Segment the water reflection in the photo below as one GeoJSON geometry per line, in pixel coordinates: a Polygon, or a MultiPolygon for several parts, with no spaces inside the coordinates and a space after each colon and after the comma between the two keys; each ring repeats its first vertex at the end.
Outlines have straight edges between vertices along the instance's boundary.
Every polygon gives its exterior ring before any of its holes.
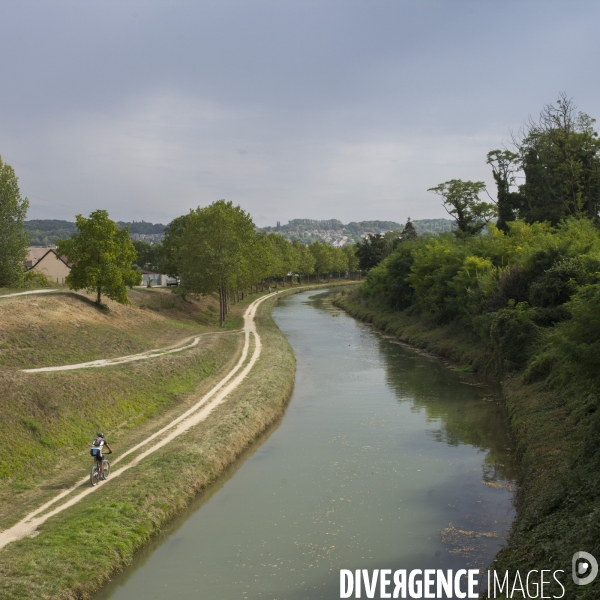
{"type": "Polygon", "coordinates": [[[446,368],[440,361],[419,354],[385,339],[332,306],[326,295],[305,293],[282,300],[272,314],[294,348],[297,359],[296,385],[291,403],[279,427],[237,467],[234,475],[197,509],[188,511],[148,552],[96,598],[118,600],[194,598],[310,599],[338,597],[339,568],[447,568],[486,567],[501,545],[512,518],[511,492],[505,487],[512,472],[505,421],[495,403],[483,400],[495,390],[472,386],[477,380],[446,368]]]}
{"type": "MultiPolygon", "coordinates": [[[[515,482],[517,477],[516,465],[512,455],[512,442],[507,425],[508,416],[505,408],[500,403],[500,388],[480,381],[474,375],[452,370],[450,366],[441,359],[399,343],[390,336],[383,335],[369,325],[359,325],[379,338],[377,353],[386,369],[386,383],[394,392],[399,402],[410,402],[412,412],[423,412],[429,422],[442,424],[441,428],[431,429],[428,433],[437,441],[453,446],[466,444],[486,452],[483,480],[491,482],[515,482]]],[[[336,292],[325,292],[311,297],[306,303],[334,317],[340,317],[340,310],[331,303],[331,297],[336,292]]]]}

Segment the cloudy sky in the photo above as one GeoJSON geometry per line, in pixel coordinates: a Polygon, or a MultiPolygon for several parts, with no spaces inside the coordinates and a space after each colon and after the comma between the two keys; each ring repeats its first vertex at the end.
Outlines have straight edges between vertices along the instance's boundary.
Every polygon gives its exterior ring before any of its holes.
{"type": "Polygon", "coordinates": [[[18,173],[22,194],[30,198],[29,218],[73,219],[74,215],[104,207],[114,219],[164,222],[222,197],[244,207],[260,226],[296,218],[337,218],[343,221],[374,219],[397,220],[446,217],[438,197],[425,190],[451,178],[483,180],[494,190],[485,154],[509,141],[511,133],[564,90],[582,111],[599,117],[600,2],[538,0],[405,0],[152,2],[3,1],[0,22],[1,87],[0,100],[0,154],[18,173]]]}

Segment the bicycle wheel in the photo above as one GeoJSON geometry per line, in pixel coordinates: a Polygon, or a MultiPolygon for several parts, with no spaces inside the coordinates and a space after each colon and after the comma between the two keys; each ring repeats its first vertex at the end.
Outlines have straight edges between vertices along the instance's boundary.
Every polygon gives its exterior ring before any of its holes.
{"type": "Polygon", "coordinates": [[[92,486],[96,486],[98,484],[99,480],[99,470],[97,465],[94,465],[91,471],[90,476],[90,482],[92,486]]]}
{"type": "Polygon", "coordinates": [[[109,477],[110,473],[110,465],[109,461],[105,459],[103,462],[103,467],[104,475],[105,479],[109,477]]]}

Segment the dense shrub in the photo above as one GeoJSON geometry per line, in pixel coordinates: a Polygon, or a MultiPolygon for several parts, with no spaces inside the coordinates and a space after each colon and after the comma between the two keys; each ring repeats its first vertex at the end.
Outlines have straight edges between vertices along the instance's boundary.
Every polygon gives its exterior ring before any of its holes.
{"type": "Polygon", "coordinates": [[[534,322],[535,311],[529,308],[526,303],[520,303],[514,306],[497,311],[493,319],[490,329],[490,337],[501,370],[512,371],[522,369],[527,363],[540,336],[539,328],[534,322]]]}
{"type": "Polygon", "coordinates": [[[413,304],[415,293],[407,278],[411,273],[411,269],[414,262],[414,251],[417,246],[416,242],[404,242],[399,244],[395,252],[385,261],[388,277],[387,287],[388,301],[391,307],[395,309],[403,309],[407,308],[413,304]]]}
{"type": "Polygon", "coordinates": [[[569,301],[571,297],[576,291],[578,287],[585,283],[586,274],[582,267],[581,262],[577,259],[571,258],[555,263],[539,276],[531,285],[529,294],[529,298],[532,305],[542,307],[557,307],[569,301]]]}
{"type": "Polygon", "coordinates": [[[510,265],[501,271],[496,283],[495,289],[491,292],[488,302],[488,309],[492,311],[496,311],[506,307],[511,300],[515,303],[525,302],[529,299],[530,279],[526,271],[520,265],[510,265]]]}
{"type": "Polygon", "coordinates": [[[428,311],[437,316],[440,322],[447,322],[457,316],[455,298],[457,289],[453,282],[454,277],[458,274],[468,253],[467,241],[463,238],[457,238],[448,234],[430,240],[424,247],[418,248],[414,251],[414,262],[411,268],[411,273],[406,279],[409,284],[415,291],[414,299],[416,304],[422,309],[428,311]]]}
{"type": "Polygon", "coordinates": [[[542,354],[553,358],[534,358],[527,375],[532,381],[547,376],[560,348],[566,359],[591,372],[600,366],[600,360],[590,355],[600,356],[600,341],[591,342],[588,338],[595,331],[600,333],[600,299],[595,296],[600,278],[600,233],[590,220],[571,218],[553,228],[545,223],[528,224],[520,221],[509,223],[507,234],[490,225],[482,236],[459,237],[446,234],[400,243],[393,253],[369,273],[361,289],[362,295],[382,303],[395,310],[419,310],[436,324],[455,322],[467,327],[493,348],[499,368],[512,371],[524,369],[538,347],[543,331],[549,332],[542,354]],[[598,303],[598,322],[594,321],[594,303],[598,303]],[[549,346],[555,349],[548,354],[549,346]]]}
{"type": "Polygon", "coordinates": [[[563,361],[567,363],[568,370],[577,373],[596,386],[598,385],[598,375],[600,371],[600,284],[592,284],[581,288],[568,305],[572,318],[566,322],[558,324],[549,341],[561,352],[563,361]]]}
{"type": "Polygon", "coordinates": [[[385,261],[369,270],[365,279],[361,287],[361,294],[366,297],[373,298],[379,297],[382,298],[387,298],[388,282],[387,263],[385,261]]]}

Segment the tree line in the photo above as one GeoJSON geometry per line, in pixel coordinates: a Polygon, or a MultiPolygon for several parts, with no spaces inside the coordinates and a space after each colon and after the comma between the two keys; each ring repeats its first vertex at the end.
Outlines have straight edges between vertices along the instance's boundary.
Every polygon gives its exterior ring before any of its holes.
{"type": "MultiPolygon", "coordinates": [[[[141,268],[150,268],[179,279],[180,285],[175,292],[182,294],[218,294],[220,307],[220,325],[224,323],[231,303],[248,293],[276,285],[310,280],[313,276],[319,278],[337,276],[359,269],[359,260],[353,246],[337,248],[322,242],[314,242],[308,246],[297,241],[289,242],[282,235],[258,231],[249,214],[231,202],[219,200],[206,207],[200,207],[172,221],[166,228],[162,243],[153,245],[130,239],[130,229],[112,221],[105,210],[93,211],[88,218],[77,214],[74,233],[57,241],[56,253],[73,266],[65,282],[72,290],[84,289],[95,294],[97,303],[101,304],[103,295],[123,304],[128,303],[127,289],[142,282],[141,268]]],[[[3,234],[0,238],[0,287],[20,287],[33,272],[26,272],[24,266],[29,240],[24,224],[28,206],[27,199],[21,197],[14,170],[0,159],[0,226],[3,234]]]]}
{"type": "Polygon", "coordinates": [[[490,197],[484,182],[453,179],[439,184],[427,190],[441,196],[444,208],[456,222],[459,235],[471,235],[482,231],[488,223],[494,222],[499,230],[509,233],[509,223],[519,220],[529,223],[547,222],[554,226],[569,217],[598,220],[600,208],[600,140],[594,127],[595,119],[577,109],[572,100],[562,93],[555,104],[545,105],[536,121],[531,117],[517,134],[512,134],[510,147],[491,150],[486,156],[486,163],[491,166],[496,188],[496,199],[490,197]]]}
{"type": "Polygon", "coordinates": [[[257,231],[250,215],[230,201],[220,200],[206,207],[200,207],[172,221],[165,229],[165,236],[162,242],[156,249],[154,258],[157,269],[171,276],[180,278],[179,294],[193,293],[208,294],[217,292],[220,299],[220,322],[222,326],[231,301],[271,284],[277,285],[293,279],[310,281],[311,276],[320,277],[337,275],[358,269],[358,260],[352,247],[337,248],[318,241],[308,246],[297,241],[289,242],[282,235],[257,231]]]}
{"type": "MultiPolygon", "coordinates": [[[[140,268],[148,268],[178,279],[181,283],[175,291],[184,296],[188,294],[218,294],[220,310],[220,325],[222,326],[232,304],[249,293],[275,285],[307,281],[313,276],[320,278],[338,276],[358,269],[360,263],[353,247],[338,248],[317,241],[308,246],[296,241],[290,242],[278,234],[258,231],[249,213],[229,201],[219,200],[206,207],[200,207],[171,221],[165,228],[163,241],[159,244],[127,240],[128,231],[111,228],[109,237],[121,236],[111,252],[107,252],[125,269],[120,277],[115,279],[121,290],[135,278],[140,268]],[[121,248],[120,258],[116,258],[117,248],[121,248]],[[129,269],[130,262],[136,270],[129,269]]],[[[75,263],[66,283],[70,286],[87,287],[82,279],[90,273],[91,266],[86,266],[86,275],[79,276],[79,263],[86,254],[76,244],[87,246],[97,236],[89,231],[92,221],[104,222],[103,226],[96,225],[99,231],[103,228],[108,233],[105,211],[97,211],[87,219],[77,216],[78,234],[58,243],[58,250],[75,263]]],[[[99,300],[101,292],[118,301],[127,301],[123,291],[119,294],[100,284],[95,284],[99,300]]],[[[117,273],[118,269],[114,268],[110,273],[117,273]]]]}
{"type": "Polygon", "coordinates": [[[450,180],[431,189],[438,194],[458,224],[453,234],[414,237],[391,243],[382,238],[371,250],[372,257],[378,249],[381,259],[374,258],[360,291],[365,300],[393,310],[409,310],[436,325],[456,323],[488,346],[498,371],[526,371],[530,379],[560,376],[567,365],[596,385],[600,361],[600,237],[598,213],[600,198],[600,143],[591,117],[576,111],[571,101],[561,96],[556,105],[544,107],[538,122],[529,121],[515,150],[492,150],[488,155],[498,189],[496,200],[482,199],[484,183],[450,180]],[[523,173],[523,182],[517,186],[515,182],[519,171],[523,173]],[[499,215],[495,224],[492,220],[494,214],[499,215]]]}

